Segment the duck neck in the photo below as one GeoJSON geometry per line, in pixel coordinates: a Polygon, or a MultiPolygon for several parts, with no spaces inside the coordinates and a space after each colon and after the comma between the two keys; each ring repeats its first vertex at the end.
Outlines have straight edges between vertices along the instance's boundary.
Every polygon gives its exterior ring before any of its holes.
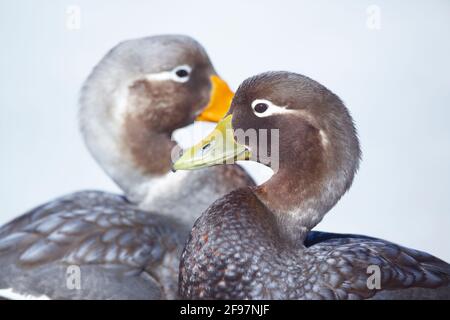
{"type": "Polygon", "coordinates": [[[129,84],[105,82],[94,73],[88,80],[84,87],[81,95],[79,120],[82,134],[88,149],[95,159],[104,170],[125,193],[129,200],[143,207],[151,188],[157,188],[159,184],[163,182],[165,177],[171,175],[171,152],[176,147],[176,143],[172,141],[170,133],[159,132],[148,125],[149,119],[141,114],[126,112],[133,109],[128,98],[130,93],[129,84]]]}
{"type": "Polygon", "coordinates": [[[320,222],[328,211],[332,208],[348,188],[353,178],[353,169],[350,178],[343,173],[343,164],[327,150],[313,147],[301,153],[293,160],[286,163],[280,163],[280,169],[265,183],[255,188],[255,192],[257,196],[275,216],[281,236],[293,245],[302,246],[308,232],[320,222]]]}

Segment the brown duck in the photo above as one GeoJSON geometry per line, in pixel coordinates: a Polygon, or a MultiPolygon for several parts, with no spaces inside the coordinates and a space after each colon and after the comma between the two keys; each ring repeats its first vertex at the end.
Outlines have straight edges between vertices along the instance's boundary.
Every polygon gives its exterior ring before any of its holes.
{"type": "Polygon", "coordinates": [[[338,201],[351,185],[360,161],[360,146],[351,116],[339,97],[317,82],[302,75],[286,72],[269,72],[250,78],[243,82],[237,91],[228,114],[218,125],[215,131],[199,144],[185,151],[183,156],[174,164],[174,169],[192,169],[250,159],[258,161],[275,169],[272,178],[260,186],[240,188],[215,201],[196,222],[181,258],[179,291],[182,297],[193,299],[450,299],[450,265],[426,253],[411,249],[383,240],[360,236],[346,235],[335,237],[324,234],[310,241],[304,241],[308,233],[338,201]],[[279,143],[270,143],[271,139],[276,140],[276,135],[270,135],[266,146],[261,138],[252,139],[237,132],[247,132],[252,129],[278,132],[279,143]],[[263,147],[267,148],[266,152],[260,152],[263,147]]]}

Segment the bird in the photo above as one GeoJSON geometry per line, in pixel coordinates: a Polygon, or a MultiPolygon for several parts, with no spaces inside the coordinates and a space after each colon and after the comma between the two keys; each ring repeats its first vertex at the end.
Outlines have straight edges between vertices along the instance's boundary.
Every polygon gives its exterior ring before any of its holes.
{"type": "Polygon", "coordinates": [[[85,143],[92,156],[123,191],[123,195],[93,190],[86,190],[63,196],[43,204],[18,217],[0,228],[0,297],[28,299],[177,299],[179,256],[194,221],[212,201],[238,187],[254,184],[252,180],[239,165],[231,168],[212,168],[190,173],[171,171],[172,159],[180,149],[172,139],[173,131],[193,123],[195,119],[217,122],[227,110],[233,93],[228,86],[217,74],[204,48],[192,37],[181,35],[161,35],[123,41],[109,51],[95,67],[85,82],[80,95],[79,124],[85,143]]]}
{"type": "Polygon", "coordinates": [[[450,265],[434,256],[387,241],[366,236],[351,235],[331,236],[324,233],[305,241],[307,234],[339,200],[350,187],[359,166],[361,155],[359,139],[350,113],[339,97],[321,84],[303,75],[285,71],[273,71],[260,74],[243,81],[236,92],[229,111],[213,132],[197,144],[186,150],[173,166],[175,170],[188,170],[223,164],[231,164],[238,160],[254,160],[272,168],[275,174],[262,185],[238,188],[213,203],[195,223],[181,257],[179,291],[182,298],[190,299],[450,299],[450,265]],[[206,148],[206,152],[197,152],[206,148]]]}

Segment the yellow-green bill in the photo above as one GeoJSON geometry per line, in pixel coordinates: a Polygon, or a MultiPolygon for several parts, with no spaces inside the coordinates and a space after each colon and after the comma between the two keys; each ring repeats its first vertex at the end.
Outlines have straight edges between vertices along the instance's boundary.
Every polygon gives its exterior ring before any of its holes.
{"type": "Polygon", "coordinates": [[[183,155],[174,163],[173,168],[175,170],[191,170],[215,165],[222,164],[231,164],[238,160],[248,160],[251,155],[250,151],[243,145],[236,142],[234,138],[234,135],[231,123],[232,121],[232,115],[228,115],[218,123],[214,131],[197,144],[190,148],[184,150],[183,155]]]}

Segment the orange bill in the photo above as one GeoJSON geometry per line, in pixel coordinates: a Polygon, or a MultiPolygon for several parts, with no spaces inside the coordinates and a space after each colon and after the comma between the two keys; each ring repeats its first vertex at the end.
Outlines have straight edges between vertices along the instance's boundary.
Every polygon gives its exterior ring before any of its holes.
{"type": "Polygon", "coordinates": [[[219,122],[223,118],[227,112],[231,104],[232,99],[234,94],[229,87],[226,82],[219,77],[215,75],[210,77],[212,86],[210,100],[208,104],[203,111],[197,118],[196,120],[203,121],[219,122]]]}

